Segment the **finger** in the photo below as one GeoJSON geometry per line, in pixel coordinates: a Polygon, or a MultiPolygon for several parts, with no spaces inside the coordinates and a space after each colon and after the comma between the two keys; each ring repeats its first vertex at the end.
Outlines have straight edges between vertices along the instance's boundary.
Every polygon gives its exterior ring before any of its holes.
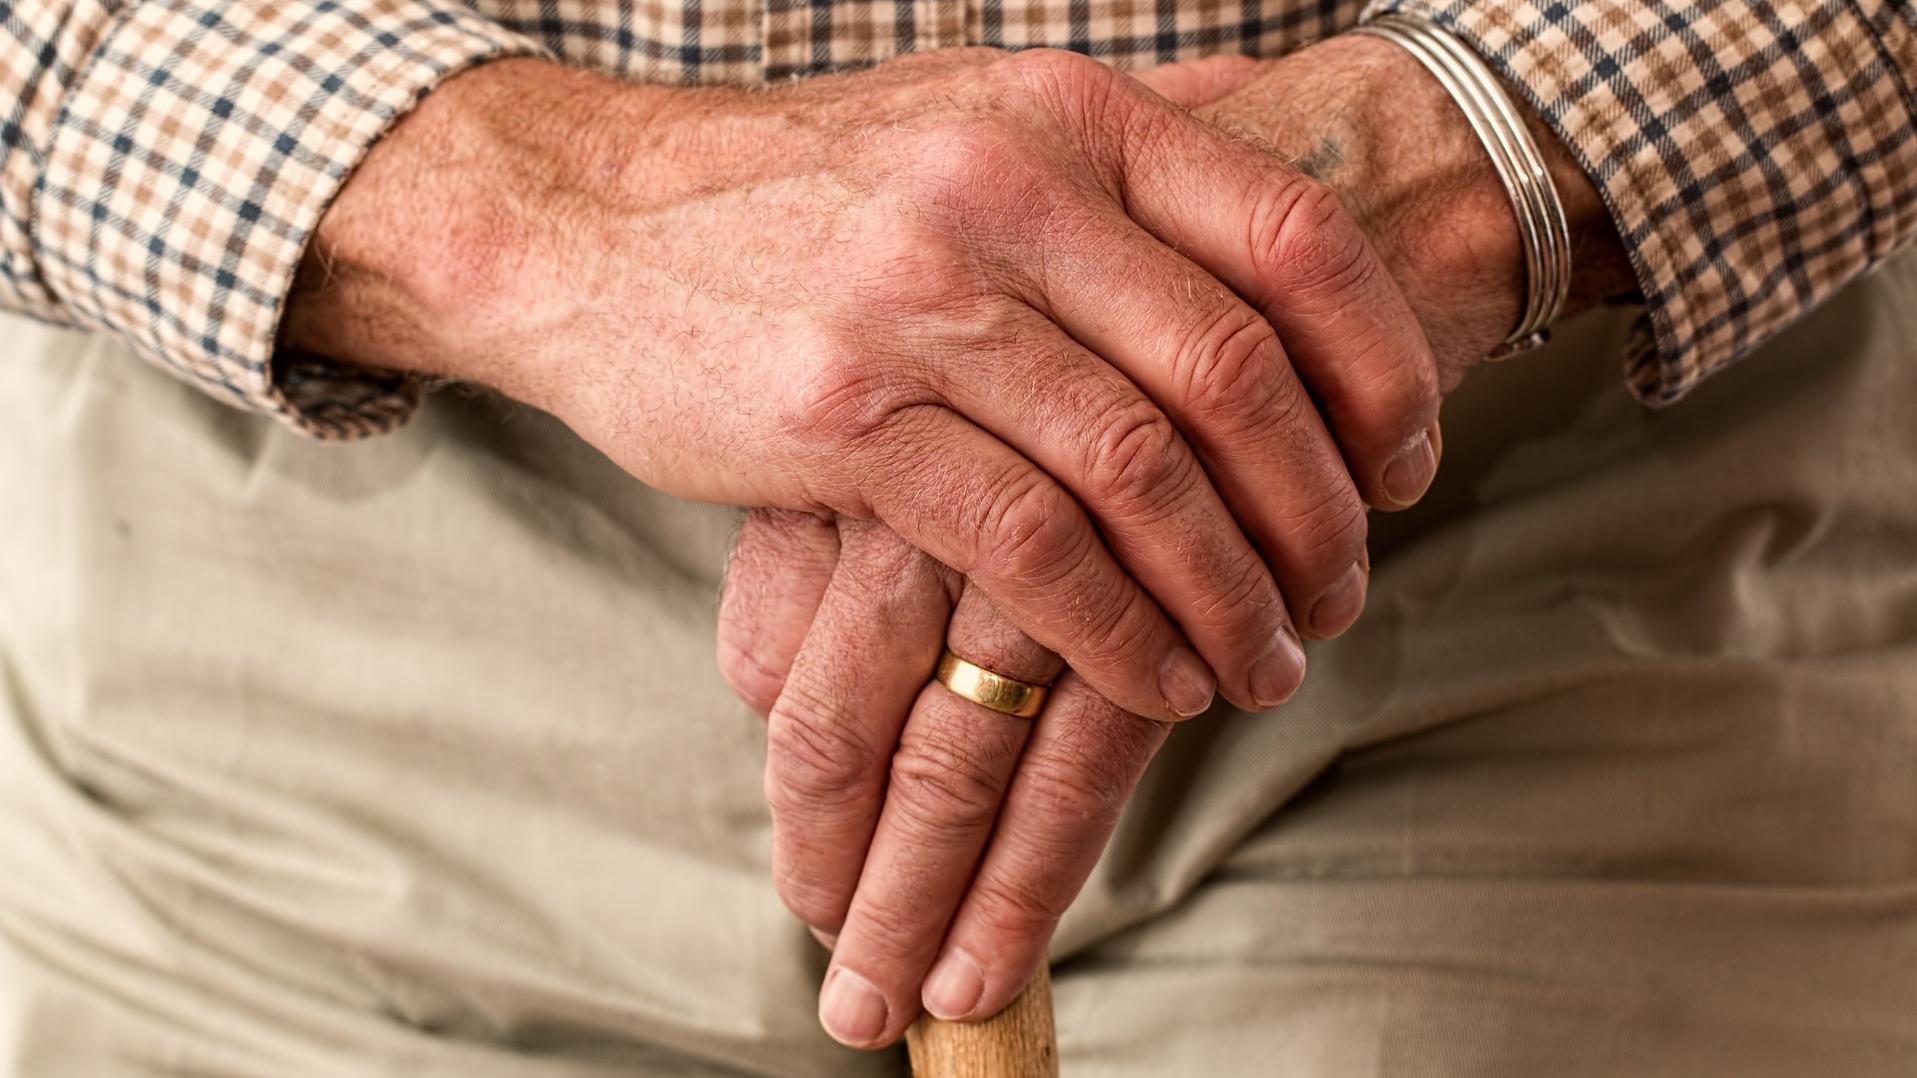
{"type": "Polygon", "coordinates": [[[1393,508],[1417,500],[1436,469],[1426,433],[1437,421],[1439,398],[1435,361],[1416,317],[1365,235],[1331,189],[1266,153],[1224,135],[1195,118],[1142,97],[1119,152],[1123,203],[1136,220],[1171,247],[1185,253],[1263,313],[1277,331],[1300,374],[1321,402],[1360,491],[1373,503],[1393,508]]]}
{"type": "Polygon", "coordinates": [[[851,899],[882,802],[886,773],[901,727],[917,693],[931,675],[941,651],[952,600],[945,571],[883,527],[853,522],[845,526],[838,566],[769,718],[765,793],[773,821],[772,873],[781,899],[804,923],[828,933],[837,931],[851,899]]]}
{"type": "Polygon", "coordinates": [[[771,710],[831,579],[840,550],[836,523],[814,514],[756,508],[747,512],[728,560],[717,625],[717,656],[721,673],[737,695],[764,716],[771,710]]]}
{"type": "Polygon", "coordinates": [[[1095,866],[1126,802],[1170,727],[1125,713],[1096,694],[1085,682],[1068,673],[1059,683],[1033,731],[1006,794],[988,848],[951,925],[924,987],[923,1006],[938,1017],[961,1020],[983,1019],[1012,1001],[1042,960],[1054,928],[1095,866]]]}
{"type": "Polygon", "coordinates": [[[848,500],[862,495],[869,510],[911,543],[977,583],[1021,630],[1058,655],[1110,698],[1139,713],[1167,719],[1185,718],[1207,708],[1216,684],[1212,673],[1150,597],[1122,570],[1072,495],[1010,447],[943,407],[919,406],[895,411],[859,442],[853,470],[862,477],[862,491],[843,491],[848,500]]]}
{"type": "MultiPolygon", "coordinates": [[[[895,1040],[917,1014],[921,982],[988,838],[1007,782],[1011,779],[1032,720],[1005,715],[959,697],[938,682],[925,685],[902,732],[892,764],[884,806],[821,993],[820,1020],[832,1036],[854,1047],[875,1047],[895,1040]]],[[[946,641],[950,650],[987,669],[1020,680],[1047,684],[1059,673],[1060,662],[998,615],[978,588],[961,594],[946,641]]]]}
{"type": "Polygon", "coordinates": [[[1263,69],[1264,63],[1246,55],[1222,55],[1169,63],[1129,73],[1138,81],[1183,108],[1197,108],[1228,96],[1254,78],[1263,69]]]}
{"type": "MultiPolygon", "coordinates": [[[[1089,207],[1060,224],[1080,240],[1060,245],[1011,287],[1030,293],[1043,312],[1123,372],[1168,413],[1197,451],[1218,490],[1272,567],[1298,626],[1308,635],[1324,637],[1339,634],[1356,618],[1364,599],[1365,507],[1336,445],[1267,319],[1200,267],[1159,242],[1121,213],[1089,207]]],[[[1284,624],[1277,633],[1244,640],[1260,646],[1251,677],[1250,700],[1233,694],[1233,700],[1251,708],[1273,707],[1288,697],[1303,677],[1303,657],[1294,629],[1284,624]]]]}
{"type": "MultiPolygon", "coordinates": [[[[1303,676],[1303,658],[1277,583],[1172,421],[1122,373],[1033,311],[1026,317],[1008,327],[1000,345],[963,354],[940,368],[946,380],[936,387],[953,406],[1064,483],[1093,517],[1112,553],[1176,623],[1214,671],[1227,696],[1249,708],[1276,706],[1303,676]],[[1275,652],[1282,671],[1264,671],[1256,665],[1275,652]]],[[[1112,284],[1127,298],[1150,296],[1146,310],[1123,315],[1129,328],[1170,307],[1152,292],[1156,287],[1184,285],[1182,279],[1143,276],[1133,285],[1112,284]]],[[[1344,476],[1327,436],[1325,440],[1330,476],[1344,476]]],[[[1316,491],[1300,482],[1285,499],[1312,498],[1316,491]]],[[[1293,474],[1268,471],[1261,479],[1292,483],[1293,474]]],[[[1362,523],[1362,508],[1346,483],[1352,514],[1362,523]]],[[[1134,227],[1143,248],[1164,251],[1134,227]]],[[[1155,376],[1160,361],[1133,364],[1155,376]]]]}
{"type": "MultiPolygon", "coordinates": [[[[1115,237],[1076,267],[1066,257],[1051,260],[1057,277],[1046,291],[1058,319],[1133,377],[1188,433],[1223,495],[1275,571],[1294,619],[1306,636],[1332,637],[1346,630],[1362,610],[1367,580],[1365,506],[1339,449],[1268,320],[1205,271],[1123,218],[1102,222],[1115,237]],[[1121,264],[1133,272],[1114,273],[1121,264]]],[[[1272,707],[1289,697],[1303,677],[1303,653],[1290,631],[1268,640],[1253,707],[1272,707]]]]}

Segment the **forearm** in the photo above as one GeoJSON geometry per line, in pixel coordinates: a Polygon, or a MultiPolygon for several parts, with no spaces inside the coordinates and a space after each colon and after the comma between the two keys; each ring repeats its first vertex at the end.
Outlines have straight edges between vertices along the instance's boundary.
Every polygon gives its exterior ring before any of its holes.
{"type": "Polygon", "coordinates": [[[583,262],[577,255],[601,241],[591,233],[612,216],[593,207],[612,188],[633,189],[638,170],[664,168],[641,154],[647,120],[670,103],[675,91],[627,84],[541,60],[510,60],[479,67],[442,85],[374,147],[327,212],[306,252],[283,321],[282,343],[289,348],[363,366],[485,383],[523,399],[542,399],[553,374],[525,362],[539,351],[521,345],[542,326],[581,316],[572,301],[583,262]]]}

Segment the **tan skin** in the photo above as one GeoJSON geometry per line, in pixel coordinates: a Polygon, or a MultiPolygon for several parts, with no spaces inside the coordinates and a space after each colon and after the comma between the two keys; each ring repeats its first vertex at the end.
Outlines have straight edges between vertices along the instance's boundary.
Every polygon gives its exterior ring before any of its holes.
{"type": "MultiPolygon", "coordinates": [[[[721,666],[744,698],[772,716],[768,793],[776,804],[774,871],[787,902],[835,947],[821,1015],[836,1037],[861,1047],[888,1043],[924,1008],[950,1019],[983,1019],[1007,1004],[1042,959],[1053,928],[1092,869],[1130,792],[1170,726],[1125,712],[1067,670],[1037,723],[1008,722],[924,682],[944,646],[1010,676],[1045,682],[1061,672],[1059,660],[1023,635],[964,580],[873,523],[758,511],[749,515],[733,557],[721,621],[721,666]],[[783,740],[808,741],[801,729],[856,730],[833,786],[863,790],[863,800],[823,808],[782,797],[783,740]],[[842,990],[854,978],[872,994],[842,990]]],[[[1205,74],[1218,96],[1196,114],[1306,168],[1335,188],[1364,226],[1425,327],[1447,392],[1506,334],[1517,316],[1524,280],[1510,203],[1474,136],[1439,87],[1390,43],[1337,39],[1273,63],[1234,62],[1205,74]]],[[[1595,191],[1547,130],[1537,126],[1576,235],[1572,312],[1633,289],[1630,269],[1595,191]]]]}
{"type": "MultiPolygon", "coordinates": [[[[1514,322],[1523,284],[1510,208],[1463,121],[1417,66],[1385,42],[1344,38],[1275,62],[1205,61],[1132,80],[1064,54],[939,53],[770,92],[632,87],[531,60],[490,64],[448,81],[371,154],[323,221],[285,322],[287,344],[351,361],[483,383],[553,412],[643,481],[689,497],[782,509],[748,518],[721,611],[721,666],[744,697],[770,714],[767,790],[775,821],[775,879],[788,906],[837,945],[820,1008],[829,1032],[861,1048],[891,1043],[925,1003],[956,1018],[990,1015],[1022,986],[1170,721],[1201,711],[1216,690],[1246,708],[1282,702],[1304,676],[1298,636],[1334,636],[1359,616],[1366,578],[1363,507],[1415,502],[1436,471],[1438,399],[1514,322]],[[1047,680],[1069,665],[1040,721],[1014,724],[923,683],[945,644],[1006,674],[1047,680]]],[[[1552,147],[1579,241],[1577,303],[1629,290],[1629,272],[1589,183],[1552,147]]]]}

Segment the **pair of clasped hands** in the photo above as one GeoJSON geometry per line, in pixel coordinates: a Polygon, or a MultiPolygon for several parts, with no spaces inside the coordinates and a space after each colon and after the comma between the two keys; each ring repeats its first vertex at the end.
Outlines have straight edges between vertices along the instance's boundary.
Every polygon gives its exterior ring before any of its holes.
{"type": "Polygon", "coordinates": [[[905,196],[895,220],[867,234],[885,246],[828,324],[835,357],[796,376],[791,400],[801,444],[871,482],[837,512],[749,512],[729,566],[718,641],[720,667],[739,695],[769,717],[765,790],[774,819],[773,874],[784,903],[834,950],[820,996],[820,1021],[837,1040],[861,1048],[891,1043],[923,1009],[946,1019],[987,1018],[1011,1000],[1042,960],[1054,927],[1094,867],[1128,797],[1173,723],[1199,715],[1219,696],[1251,711],[1278,707],[1300,687],[1307,666],[1301,639],[1338,636],[1361,614],[1368,584],[1365,506],[1404,507],[1422,495],[1438,467],[1439,370],[1420,322],[1369,239],[1333,190],[1268,152],[1174,106],[1201,107],[1257,67],[1224,62],[1115,76],[1063,55],[1012,60],[990,123],[924,152],[925,186],[905,196]],[[989,671],[1053,688],[1035,720],[1004,716],[929,680],[945,649],[989,671]]]}
{"type": "Polygon", "coordinates": [[[834,358],[797,374],[789,401],[802,444],[868,483],[834,513],[754,509],[747,516],[729,566],[718,641],[720,667],[737,693],[768,718],[767,794],[774,826],[773,873],[782,900],[834,952],[819,1003],[825,1029],[856,1048],[893,1042],[923,1009],[946,1019],[984,1019],[1011,1001],[1042,960],[1054,927],[1093,868],[1131,791],[1174,723],[1201,714],[1220,696],[1245,710],[1279,707],[1307,673],[1302,639],[1337,637],[1359,617],[1367,594],[1366,505],[1395,510],[1419,500],[1438,468],[1440,369],[1416,313],[1340,195],[1268,151],[1183,111],[1223,99],[1259,66],[1223,61],[1117,76],[1053,55],[998,71],[1010,82],[988,125],[924,151],[924,181],[869,238],[883,246],[824,327],[834,358]],[[1036,720],[1009,717],[953,693],[930,677],[945,650],[1005,677],[1054,686],[1036,720]]]}
{"type": "MultiPolygon", "coordinates": [[[[292,346],[348,360],[481,382],[550,411],[644,482],[686,497],[751,507],[729,570],[717,644],[721,671],[767,719],[776,888],[792,911],[834,949],[819,1011],[834,1038],[867,1049],[896,1041],[919,1012],[982,1019],[1009,1003],[1029,977],[1168,728],[1223,698],[1247,710],[1280,706],[1307,675],[1301,639],[1337,636],[1359,617],[1367,592],[1366,507],[1401,508],[1420,498],[1439,466],[1439,397],[1514,325],[1525,285],[1513,212],[1489,162],[1445,93],[1391,43],[1349,36],[1267,62],[1225,57],[1125,75],[1066,52],[939,51],[772,90],[634,86],[537,60],[492,62],[447,81],[374,150],[323,220],[284,329],[292,346]],[[991,672],[1055,687],[1035,720],[992,712],[929,680],[946,648],[991,672]]],[[[1575,225],[1600,205],[1582,186],[1565,192],[1575,225]]]]}

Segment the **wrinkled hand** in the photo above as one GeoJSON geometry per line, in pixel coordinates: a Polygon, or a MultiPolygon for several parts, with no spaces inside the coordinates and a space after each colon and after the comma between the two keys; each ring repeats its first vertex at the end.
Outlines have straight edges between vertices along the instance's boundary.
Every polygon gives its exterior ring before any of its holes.
{"type": "MultiPolygon", "coordinates": [[[[770,715],[767,793],[775,814],[775,877],[787,904],[818,932],[839,935],[821,1001],[822,1019],[836,1037],[864,1047],[887,1043],[910,1023],[920,1004],[946,1018],[983,1018],[1009,1002],[1041,959],[1053,926],[1092,868],[1129,793],[1164,736],[1165,725],[1126,714],[1067,673],[1034,725],[995,714],[925,682],[943,646],[1011,676],[1044,681],[1059,662],[1013,629],[964,580],[877,526],[755,511],[746,519],[728,576],[719,640],[721,667],[742,697],[770,715]]],[[[1346,38],[1271,64],[1213,72],[1211,88],[1232,91],[1200,114],[1344,187],[1430,334],[1447,389],[1510,329],[1524,287],[1514,224],[1495,177],[1443,94],[1387,43],[1346,38]]],[[[1628,288],[1628,272],[1593,191],[1574,170],[1557,176],[1573,221],[1583,225],[1574,307],[1628,288]]],[[[1180,80],[1186,73],[1162,68],[1148,77],[1180,80]]]]}
{"type": "Polygon", "coordinates": [[[1247,707],[1273,706],[1294,691],[1304,672],[1298,636],[1338,633],[1359,613],[1365,588],[1363,499],[1408,501],[1429,482],[1431,454],[1417,444],[1436,419],[1436,375],[1420,327],[1359,229],[1324,185],[1195,119],[1140,83],[1071,53],[959,50],[766,92],[636,87],[534,61],[501,61],[452,78],[374,150],[322,222],[313,262],[286,318],[289,343],[328,355],[476,380],[548,409],[646,483],[687,497],[878,519],[982,589],[1007,616],[1114,702],[1168,720],[1202,711],[1216,690],[1247,707]]]}
{"type": "Polygon", "coordinates": [[[878,1047],[898,1038],[923,1006],[942,1017],[965,1019],[992,1015],[1014,997],[1042,960],[1053,929],[1095,864],[1128,796],[1170,728],[1167,723],[1127,714],[1070,671],[1058,679],[1037,719],[1012,718],[960,698],[927,678],[944,647],[1009,677],[1044,683],[1058,676],[1063,664],[997,613],[984,593],[878,524],[755,510],[734,549],[721,616],[721,667],[744,698],[769,716],[766,791],[774,822],[774,878],[785,904],[835,948],[821,993],[820,1020],[837,1039],[857,1047],[878,1047]]]}

